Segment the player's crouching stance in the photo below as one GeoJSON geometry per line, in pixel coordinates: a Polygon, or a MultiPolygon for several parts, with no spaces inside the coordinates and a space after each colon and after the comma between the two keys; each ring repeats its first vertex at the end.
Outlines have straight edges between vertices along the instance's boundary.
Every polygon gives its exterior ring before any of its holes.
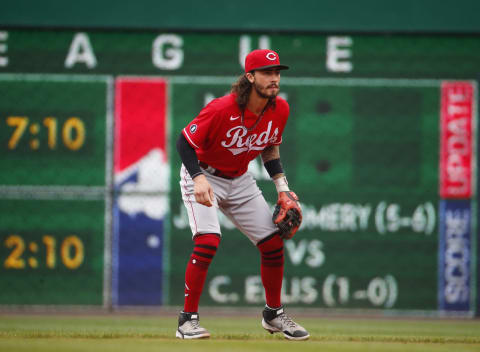
{"type": "Polygon", "coordinates": [[[279,146],[282,142],[282,136],[289,114],[288,102],[277,96],[279,90],[280,70],[289,68],[280,64],[278,54],[271,50],[254,50],[246,57],[244,74],[232,86],[232,93],[214,100],[201,110],[198,116],[185,127],[177,142],[177,148],[182,161],[180,186],[184,203],[186,207],[193,236],[194,248],[185,272],[185,297],[184,308],[179,317],[176,337],[183,339],[209,338],[211,334],[199,324],[198,305],[209,266],[213,259],[222,237],[216,208],[221,210],[258,249],[261,256],[261,279],[265,290],[266,306],[263,312],[262,327],[271,333],[281,332],[289,340],[305,340],[309,338],[308,332],[285,314],[281,301],[281,291],[284,269],[284,254],[283,241],[292,237],[298,229],[303,219],[297,196],[289,189],[280,159],[279,146]],[[255,181],[247,171],[249,162],[256,158],[259,154],[278,191],[278,202],[272,218],[271,211],[255,181]]]}

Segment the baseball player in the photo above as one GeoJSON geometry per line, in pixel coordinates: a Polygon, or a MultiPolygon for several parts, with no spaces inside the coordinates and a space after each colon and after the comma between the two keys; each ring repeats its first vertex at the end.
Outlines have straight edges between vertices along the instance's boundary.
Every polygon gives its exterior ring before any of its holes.
{"type": "Polygon", "coordinates": [[[280,64],[279,55],[273,50],[254,50],[248,54],[245,60],[245,72],[232,86],[231,93],[210,102],[183,130],[177,142],[177,148],[182,161],[180,186],[183,200],[187,210],[194,243],[194,249],[187,265],[185,276],[185,296],[184,309],[180,312],[176,337],[184,339],[206,338],[210,336],[209,332],[199,324],[198,306],[208,269],[222,237],[216,209],[221,210],[258,249],[261,256],[261,279],[266,293],[266,305],[263,311],[262,327],[271,333],[282,332],[287,339],[304,340],[309,338],[308,332],[287,315],[281,303],[281,291],[284,268],[284,256],[283,241],[292,237],[299,228],[302,218],[297,196],[289,188],[280,160],[279,147],[289,114],[289,104],[277,95],[279,91],[280,71],[289,67],[280,64]],[[278,202],[273,215],[254,179],[247,171],[249,162],[256,158],[259,154],[278,191],[278,202]]]}

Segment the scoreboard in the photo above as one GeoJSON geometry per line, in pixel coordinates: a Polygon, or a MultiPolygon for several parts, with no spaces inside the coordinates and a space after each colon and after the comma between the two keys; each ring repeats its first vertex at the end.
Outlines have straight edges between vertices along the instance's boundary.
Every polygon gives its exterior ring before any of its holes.
{"type": "MultiPolygon", "coordinates": [[[[290,306],[345,309],[379,309],[401,311],[452,311],[473,314],[476,310],[477,271],[476,198],[478,67],[480,52],[476,39],[470,36],[271,34],[174,33],[105,31],[0,30],[0,164],[4,172],[0,173],[0,305],[182,305],[184,272],[192,248],[191,235],[178,184],[180,160],[174,148],[177,135],[208,101],[225,94],[242,70],[242,60],[253,47],[272,47],[292,69],[282,72],[281,93],[292,108],[280,151],[291,188],[300,196],[305,221],[294,239],[285,242],[286,264],[282,301],[290,306]]],[[[258,250],[220,213],[223,240],[209,272],[201,305],[260,306],[264,301],[258,250]]],[[[254,160],[249,167],[270,205],[276,202],[276,190],[259,160],[254,160]]]]}
{"type": "Polygon", "coordinates": [[[0,201],[3,212],[0,217],[2,245],[0,249],[2,264],[2,292],[0,299],[1,304],[102,304],[104,280],[104,225],[107,208],[104,197],[107,171],[106,162],[107,99],[111,84],[111,78],[101,76],[81,77],[50,75],[11,75],[5,74],[0,76],[0,106],[2,127],[0,131],[2,172],[0,178],[0,201]]]}
{"type": "Polygon", "coordinates": [[[0,131],[0,137],[4,142],[0,151],[2,158],[2,167],[10,171],[1,174],[0,183],[4,185],[43,185],[104,186],[105,182],[106,129],[107,103],[108,90],[111,85],[111,78],[99,76],[87,78],[83,77],[44,75],[40,76],[26,75],[2,75],[0,90],[1,97],[0,106],[2,127],[0,131]]]}

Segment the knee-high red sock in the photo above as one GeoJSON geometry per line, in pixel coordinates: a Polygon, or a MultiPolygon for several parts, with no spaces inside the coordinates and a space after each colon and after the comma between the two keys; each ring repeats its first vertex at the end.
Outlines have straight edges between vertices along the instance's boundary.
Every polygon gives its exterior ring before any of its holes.
{"type": "Polygon", "coordinates": [[[208,271],[208,268],[215,254],[220,242],[220,236],[216,234],[202,234],[194,237],[194,249],[186,268],[185,277],[185,291],[184,312],[197,312],[200,298],[208,271]]]}
{"type": "Polygon", "coordinates": [[[260,241],[257,245],[261,253],[261,277],[264,288],[265,288],[266,300],[267,305],[272,308],[277,308],[281,306],[281,291],[284,269],[284,264],[283,241],[278,234],[274,234],[260,241]]]}

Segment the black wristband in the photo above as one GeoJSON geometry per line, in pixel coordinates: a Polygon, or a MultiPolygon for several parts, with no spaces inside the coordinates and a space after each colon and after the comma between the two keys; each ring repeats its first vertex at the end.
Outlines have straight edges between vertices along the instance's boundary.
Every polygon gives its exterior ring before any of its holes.
{"type": "Polygon", "coordinates": [[[264,166],[268,173],[271,178],[276,175],[280,173],[284,173],[283,167],[279,158],[278,159],[274,159],[264,163],[264,166]]]}
{"type": "Polygon", "coordinates": [[[202,173],[198,163],[198,158],[194,149],[188,142],[182,133],[181,133],[177,141],[176,146],[182,162],[192,178],[192,179],[196,176],[202,173]]]}

